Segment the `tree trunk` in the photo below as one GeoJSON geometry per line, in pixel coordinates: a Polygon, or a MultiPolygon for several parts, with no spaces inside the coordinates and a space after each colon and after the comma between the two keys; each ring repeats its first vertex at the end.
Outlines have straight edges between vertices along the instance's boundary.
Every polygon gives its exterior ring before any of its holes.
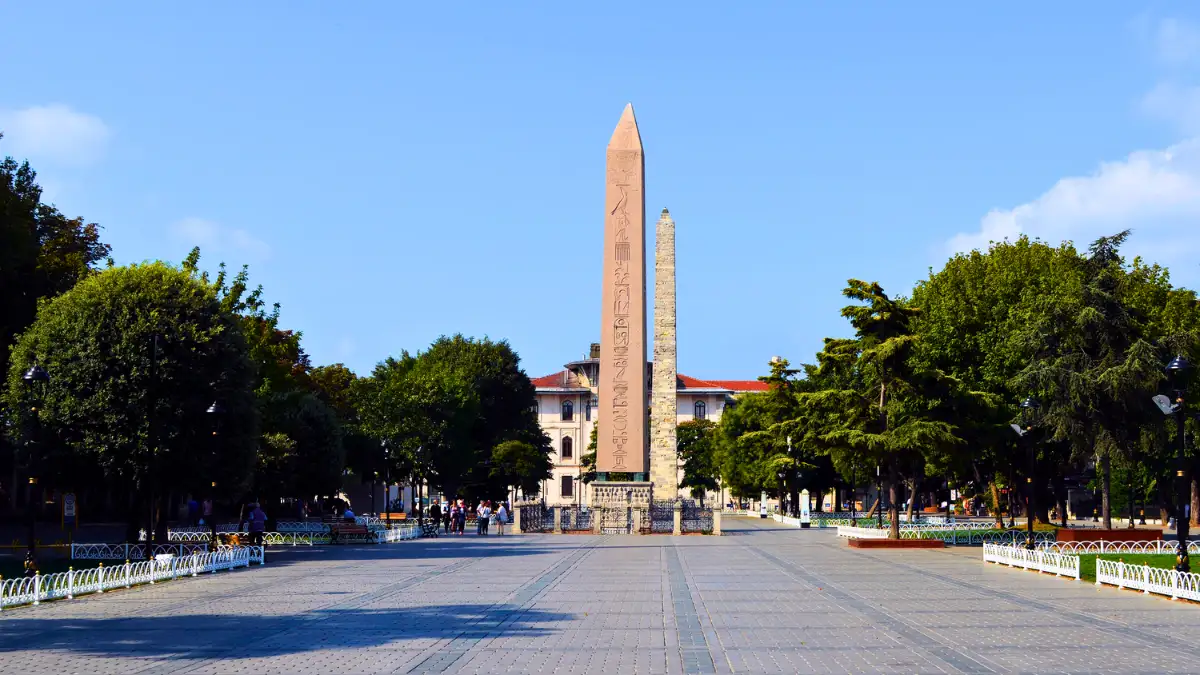
{"type": "Polygon", "coordinates": [[[899,539],[899,504],[900,478],[898,468],[894,459],[889,462],[889,511],[890,525],[888,539],[899,539]]]}
{"type": "Polygon", "coordinates": [[[1003,518],[1001,498],[997,482],[993,479],[990,483],[990,489],[992,500],[992,513],[995,519],[997,529],[1002,529],[1004,525],[1003,518]]]}
{"type": "Polygon", "coordinates": [[[1112,529],[1112,525],[1110,505],[1111,472],[1110,459],[1108,455],[1103,455],[1098,464],[1102,473],[1101,484],[1101,499],[1102,525],[1104,529],[1112,529]]]}
{"type": "Polygon", "coordinates": [[[880,505],[880,500],[877,495],[877,498],[865,516],[861,516],[862,518],[867,519],[873,518],[875,516],[876,510],[880,505]]]}
{"type": "Polygon", "coordinates": [[[1067,527],[1067,521],[1068,495],[1065,485],[1065,479],[1061,474],[1054,479],[1056,502],[1059,513],[1061,527],[1067,527]]]}

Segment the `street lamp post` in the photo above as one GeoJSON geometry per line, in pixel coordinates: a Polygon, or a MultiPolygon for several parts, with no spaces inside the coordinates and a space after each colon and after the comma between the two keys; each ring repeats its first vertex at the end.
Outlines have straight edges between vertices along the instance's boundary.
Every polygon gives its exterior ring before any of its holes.
{"type": "MultiPolygon", "coordinates": [[[[31,440],[31,451],[28,456],[31,467],[36,453],[40,453],[41,431],[39,404],[45,393],[44,389],[50,378],[49,373],[42,367],[36,363],[22,375],[22,381],[29,391],[30,397],[33,402],[30,408],[32,429],[31,440]]],[[[36,555],[36,527],[37,511],[40,499],[37,477],[31,475],[28,480],[29,487],[28,494],[28,520],[27,549],[31,555],[36,555]]]]}
{"type": "Polygon", "coordinates": [[[779,488],[780,515],[786,515],[792,511],[792,505],[788,503],[788,508],[784,509],[784,492],[786,488],[785,478],[786,474],[784,470],[777,471],[777,476],[779,488]]]}
{"type": "Polygon", "coordinates": [[[852,460],[851,493],[850,499],[851,505],[851,525],[856,527],[856,470],[857,466],[855,461],[852,460]]]}
{"type": "MultiPolygon", "coordinates": [[[[1025,506],[1027,523],[1027,538],[1024,546],[1031,551],[1034,547],[1034,527],[1032,505],[1033,490],[1035,489],[1034,477],[1036,473],[1036,455],[1034,443],[1029,439],[1027,443],[1028,463],[1028,473],[1026,480],[1025,506]]],[[[1037,415],[1041,404],[1031,396],[1025,399],[1020,405],[1024,427],[1023,437],[1029,434],[1037,420],[1037,415]]]]}
{"type": "MultiPolygon", "coordinates": [[[[213,428],[212,432],[213,442],[213,463],[214,471],[219,459],[219,435],[223,418],[226,411],[219,402],[215,401],[206,409],[206,413],[213,421],[213,428]]],[[[217,534],[216,499],[215,490],[218,483],[213,479],[210,484],[210,492],[209,497],[212,508],[209,516],[210,536],[210,548],[215,551],[218,547],[217,534]]]]}
{"type": "Polygon", "coordinates": [[[1186,452],[1185,424],[1186,412],[1185,390],[1193,366],[1182,355],[1178,355],[1166,366],[1166,374],[1174,390],[1175,398],[1174,404],[1171,408],[1176,419],[1178,441],[1176,475],[1178,493],[1176,511],[1177,551],[1177,561],[1176,570],[1183,572],[1190,572],[1190,563],[1188,551],[1189,519],[1185,505],[1190,499],[1187,461],[1185,456],[1186,452]]]}
{"type": "Polygon", "coordinates": [[[877,520],[879,529],[883,529],[882,508],[883,510],[882,491],[881,468],[877,463],[877,468],[876,475],[877,479],[876,483],[877,491],[877,505],[876,503],[877,520]]]}
{"type": "Polygon", "coordinates": [[[385,439],[381,444],[383,452],[385,473],[384,486],[385,525],[390,529],[390,476],[389,453],[388,443],[385,439]]]}

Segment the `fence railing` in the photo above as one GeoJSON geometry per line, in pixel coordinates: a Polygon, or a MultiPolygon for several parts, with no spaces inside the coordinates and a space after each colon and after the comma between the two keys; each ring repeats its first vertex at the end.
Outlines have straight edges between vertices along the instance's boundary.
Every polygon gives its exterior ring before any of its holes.
{"type": "Polygon", "coordinates": [[[848,538],[871,539],[886,539],[889,535],[889,530],[876,528],[858,527],[846,525],[839,525],[837,528],[837,536],[848,538]]]}
{"type": "MultiPolygon", "coordinates": [[[[1174,541],[1154,540],[1156,541],[1111,541],[1047,542],[1038,545],[1043,549],[1059,553],[1082,554],[1123,553],[1156,554],[1176,554],[1178,544],[1174,541]]],[[[1189,554],[1200,553],[1200,542],[1188,542],[1188,548],[1189,554]]]]}
{"type": "Polygon", "coordinates": [[[158,559],[105,567],[99,567],[46,575],[37,575],[0,581],[0,609],[58,599],[69,599],[82,595],[168,580],[248,566],[253,562],[262,562],[262,547],[237,547],[211,552],[195,553],[184,556],[167,555],[158,559]]]}
{"type": "Polygon", "coordinates": [[[1179,572],[1172,569],[1153,568],[1147,565],[1131,565],[1123,562],[1098,559],[1096,563],[1096,585],[1105,584],[1167,596],[1173,599],[1183,598],[1194,601],[1200,601],[1200,574],[1179,572]]]}
{"type": "Polygon", "coordinates": [[[563,532],[588,532],[593,530],[593,510],[589,508],[581,506],[565,506],[558,507],[560,515],[560,527],[563,532]]]}
{"type": "MultiPolygon", "coordinates": [[[[929,528],[921,526],[904,527],[902,523],[899,533],[901,539],[935,539],[951,545],[981,545],[985,544],[1008,545],[1023,544],[1027,538],[1026,533],[1021,531],[982,530],[973,528],[959,529],[941,526],[929,528]]],[[[848,538],[881,539],[888,538],[889,528],[837,526],[838,536],[848,538]]],[[[1052,543],[1056,536],[1056,532],[1034,532],[1034,543],[1052,543]]]]}
{"type": "MultiPolygon", "coordinates": [[[[71,560],[146,560],[146,548],[144,544],[72,543],[71,548],[71,560]]],[[[209,545],[207,541],[201,543],[186,543],[156,544],[151,547],[151,556],[164,555],[171,555],[182,556],[207,552],[209,545]]]]}
{"type": "Polygon", "coordinates": [[[1078,580],[1080,576],[1080,561],[1079,556],[1052,552],[1041,549],[1027,549],[1022,546],[1004,545],[985,543],[983,547],[983,561],[1054,574],[1058,576],[1065,576],[1078,580]]]}
{"type": "Polygon", "coordinates": [[[377,542],[382,543],[392,543],[400,541],[419,539],[423,536],[422,530],[416,523],[405,523],[405,524],[374,532],[377,542]]]}

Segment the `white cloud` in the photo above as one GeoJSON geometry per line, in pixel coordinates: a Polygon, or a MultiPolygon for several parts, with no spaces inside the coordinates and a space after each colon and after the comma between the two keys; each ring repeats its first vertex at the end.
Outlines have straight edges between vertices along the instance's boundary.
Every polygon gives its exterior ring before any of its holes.
{"type": "Polygon", "coordinates": [[[1158,58],[1166,64],[1173,66],[1195,65],[1200,62],[1200,29],[1191,23],[1175,19],[1169,18],[1160,21],[1154,35],[1154,40],[1158,58]]]}
{"type": "MultiPolygon", "coordinates": [[[[1014,239],[1022,233],[1055,244],[1069,239],[1082,249],[1099,237],[1130,229],[1134,234],[1122,250],[1128,259],[1138,255],[1171,268],[1174,283],[1195,288],[1200,281],[1197,257],[1200,246],[1200,87],[1164,80],[1138,101],[1143,114],[1177,125],[1187,139],[1162,150],[1137,150],[1122,160],[1102,163],[1089,175],[1063,178],[1034,200],[1009,209],[994,209],[983,218],[977,231],[958,234],[947,243],[952,252],[987,249],[989,242],[1014,239]]],[[[1179,68],[1175,75],[1186,76],[1186,66],[1200,66],[1200,29],[1190,23],[1168,18],[1147,31],[1157,56],[1164,64],[1179,68]]]]}
{"type": "Polygon", "coordinates": [[[16,157],[69,165],[86,165],[96,161],[101,157],[111,135],[110,129],[98,117],[76,111],[65,105],[53,104],[45,106],[35,106],[14,110],[0,110],[0,133],[4,133],[4,153],[16,157]]]}
{"type": "Polygon", "coordinates": [[[1185,134],[1200,134],[1200,87],[1182,85],[1172,82],[1162,82],[1144,96],[1140,102],[1140,108],[1147,116],[1174,124],[1185,134]]]}
{"type": "Polygon", "coordinates": [[[202,254],[235,254],[248,259],[262,261],[270,257],[271,247],[264,241],[241,229],[225,227],[215,221],[194,217],[189,217],[176,222],[171,227],[173,236],[188,246],[200,246],[202,254]]]}
{"type": "Polygon", "coordinates": [[[1168,265],[1176,272],[1176,281],[1190,284],[1197,278],[1195,252],[1200,250],[1200,146],[1200,138],[1193,138],[1163,150],[1134,152],[1122,161],[1102,163],[1092,175],[1063,178],[1035,200],[1007,210],[994,209],[983,218],[978,231],[958,234],[948,244],[952,251],[986,250],[989,242],[1015,238],[1022,233],[1054,243],[1072,239],[1081,249],[1098,237],[1129,228],[1135,231],[1125,249],[1127,256],[1142,254],[1151,261],[1168,265]]]}

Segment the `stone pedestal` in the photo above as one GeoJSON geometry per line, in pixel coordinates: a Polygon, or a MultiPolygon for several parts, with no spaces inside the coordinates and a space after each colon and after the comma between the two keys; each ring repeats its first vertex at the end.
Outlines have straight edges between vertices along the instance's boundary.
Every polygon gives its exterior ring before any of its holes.
{"type": "Polygon", "coordinates": [[[721,527],[722,513],[719,508],[713,508],[713,535],[719,536],[722,534],[721,527]]]}
{"type": "Polygon", "coordinates": [[[642,522],[648,523],[650,506],[653,500],[653,484],[649,482],[618,482],[596,481],[591,484],[591,506],[594,510],[593,525],[594,531],[599,534],[640,534],[642,522]]]}
{"type": "Polygon", "coordinates": [[[682,505],[677,503],[673,510],[673,534],[677,536],[682,534],[682,505]]]}
{"type": "Polygon", "coordinates": [[[562,516],[562,508],[557,507],[553,509],[553,534],[562,534],[561,520],[562,516]]]}

